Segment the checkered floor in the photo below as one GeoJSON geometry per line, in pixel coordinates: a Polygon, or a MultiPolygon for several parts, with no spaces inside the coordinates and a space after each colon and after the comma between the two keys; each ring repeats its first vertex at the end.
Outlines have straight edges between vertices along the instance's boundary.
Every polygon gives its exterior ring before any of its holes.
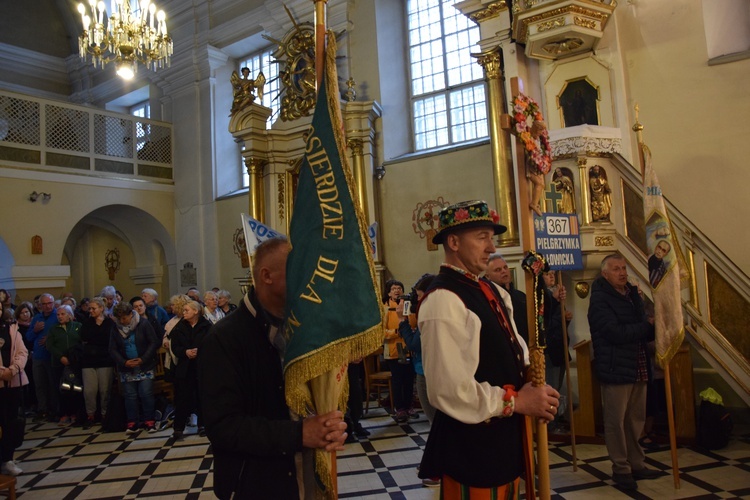
{"type": "MultiPolygon", "coordinates": [[[[28,424],[25,444],[15,455],[24,472],[17,480],[19,497],[34,499],[56,499],[213,498],[212,457],[208,440],[195,434],[195,428],[188,427],[185,440],[177,443],[171,442],[171,428],[152,434],[100,433],[99,429],[61,428],[54,424],[28,424]]],[[[750,498],[750,434],[736,435],[727,448],[714,452],[702,452],[694,448],[682,447],[677,450],[681,475],[681,489],[674,489],[669,448],[664,446],[647,452],[648,466],[666,472],[661,478],[640,482],[638,492],[627,493],[614,487],[610,475],[611,470],[605,447],[601,445],[579,444],[576,448],[578,471],[573,471],[570,445],[550,443],[550,472],[553,499],[682,498],[718,499],[723,498],[750,498]]],[[[349,445],[337,458],[339,498],[398,499],[438,499],[439,488],[423,488],[416,472],[430,427],[424,416],[407,424],[396,424],[382,408],[369,411],[362,423],[371,433],[370,437],[349,445]]]]}

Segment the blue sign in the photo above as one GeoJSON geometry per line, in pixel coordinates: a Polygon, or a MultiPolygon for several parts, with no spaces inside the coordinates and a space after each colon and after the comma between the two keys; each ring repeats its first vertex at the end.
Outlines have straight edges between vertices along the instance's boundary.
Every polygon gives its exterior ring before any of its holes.
{"type": "Polygon", "coordinates": [[[544,213],[541,217],[534,216],[535,244],[536,250],[539,254],[543,255],[552,270],[574,270],[583,269],[583,265],[579,229],[577,216],[573,214],[544,213]]]}

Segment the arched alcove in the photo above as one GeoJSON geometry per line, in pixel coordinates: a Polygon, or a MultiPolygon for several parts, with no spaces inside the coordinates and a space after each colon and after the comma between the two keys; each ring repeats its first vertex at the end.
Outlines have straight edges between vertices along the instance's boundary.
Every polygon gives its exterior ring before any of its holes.
{"type": "Polygon", "coordinates": [[[139,294],[143,287],[155,288],[164,299],[176,288],[176,254],[173,238],[157,219],[139,208],[127,205],[109,205],[92,211],[80,219],[69,233],[64,247],[62,259],[70,265],[70,277],[66,285],[77,295],[94,295],[104,286],[111,284],[121,289],[126,298],[139,294]],[[116,252],[120,264],[114,279],[110,279],[105,262],[109,252],[116,252]]]}

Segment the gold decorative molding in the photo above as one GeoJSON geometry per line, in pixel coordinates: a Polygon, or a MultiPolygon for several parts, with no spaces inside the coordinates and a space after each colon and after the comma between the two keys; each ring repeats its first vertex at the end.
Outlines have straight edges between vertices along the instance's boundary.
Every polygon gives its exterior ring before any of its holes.
{"type": "Polygon", "coordinates": [[[478,24],[488,19],[493,18],[499,16],[502,11],[508,10],[508,6],[505,0],[501,0],[488,5],[485,9],[481,10],[469,15],[469,19],[473,21],[478,24]]]}
{"type": "Polygon", "coordinates": [[[597,27],[596,21],[583,18],[578,16],[574,16],[574,23],[579,26],[586,28],[592,29],[596,29],[597,27]]]}
{"type": "Polygon", "coordinates": [[[490,51],[471,55],[476,58],[479,65],[483,67],[485,75],[488,80],[498,80],[502,78],[501,57],[499,50],[494,50],[490,51]]]}
{"type": "Polygon", "coordinates": [[[555,28],[564,26],[566,23],[565,18],[557,18],[552,20],[541,23],[537,26],[537,32],[541,32],[550,30],[555,28]]]}
{"type": "Polygon", "coordinates": [[[286,215],[286,228],[287,234],[290,234],[290,226],[293,215],[294,207],[294,201],[296,194],[301,166],[303,161],[303,156],[295,159],[291,159],[287,161],[289,168],[285,170],[284,174],[285,182],[284,202],[286,215]]]}
{"type": "Polygon", "coordinates": [[[246,157],[244,160],[247,172],[250,176],[263,174],[263,170],[268,163],[269,162],[265,159],[257,157],[246,157]]]}
{"type": "Polygon", "coordinates": [[[614,238],[611,236],[596,236],[595,239],[595,246],[598,247],[607,247],[614,246],[614,238]]]}
{"type": "Polygon", "coordinates": [[[524,43],[528,35],[528,31],[529,25],[549,19],[570,14],[578,14],[584,16],[593,18],[599,21],[603,29],[604,25],[610,17],[610,13],[606,13],[591,9],[586,8],[573,4],[548,11],[520,20],[519,31],[516,35],[517,42],[524,43]]]}
{"type": "Polygon", "coordinates": [[[548,54],[555,56],[558,56],[570,53],[576,50],[584,45],[584,40],[577,37],[569,37],[562,40],[549,42],[542,46],[542,50],[548,54]]]}
{"type": "Polygon", "coordinates": [[[279,219],[284,221],[285,215],[285,180],[284,176],[280,175],[277,178],[277,185],[278,211],[279,219]]]}
{"type": "Polygon", "coordinates": [[[353,155],[359,156],[363,155],[363,141],[360,139],[347,139],[347,147],[351,150],[353,155]]]}
{"type": "Polygon", "coordinates": [[[294,22],[294,28],[285,35],[282,41],[276,40],[264,34],[263,37],[277,44],[280,50],[273,55],[281,65],[279,72],[279,76],[282,86],[282,94],[280,116],[283,121],[290,121],[309,115],[315,104],[317,94],[316,87],[315,48],[315,29],[311,22],[299,23],[294,22]]]}

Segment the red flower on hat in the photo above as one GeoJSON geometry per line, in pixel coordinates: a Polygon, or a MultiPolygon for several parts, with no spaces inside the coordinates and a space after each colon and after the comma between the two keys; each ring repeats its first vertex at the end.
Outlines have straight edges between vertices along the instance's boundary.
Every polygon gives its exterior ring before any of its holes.
{"type": "Polygon", "coordinates": [[[468,219],[470,216],[468,209],[462,208],[457,210],[456,209],[454,220],[458,221],[462,221],[468,219]]]}
{"type": "Polygon", "coordinates": [[[499,223],[500,219],[499,215],[494,209],[490,209],[490,216],[492,220],[495,224],[499,223]]]}

